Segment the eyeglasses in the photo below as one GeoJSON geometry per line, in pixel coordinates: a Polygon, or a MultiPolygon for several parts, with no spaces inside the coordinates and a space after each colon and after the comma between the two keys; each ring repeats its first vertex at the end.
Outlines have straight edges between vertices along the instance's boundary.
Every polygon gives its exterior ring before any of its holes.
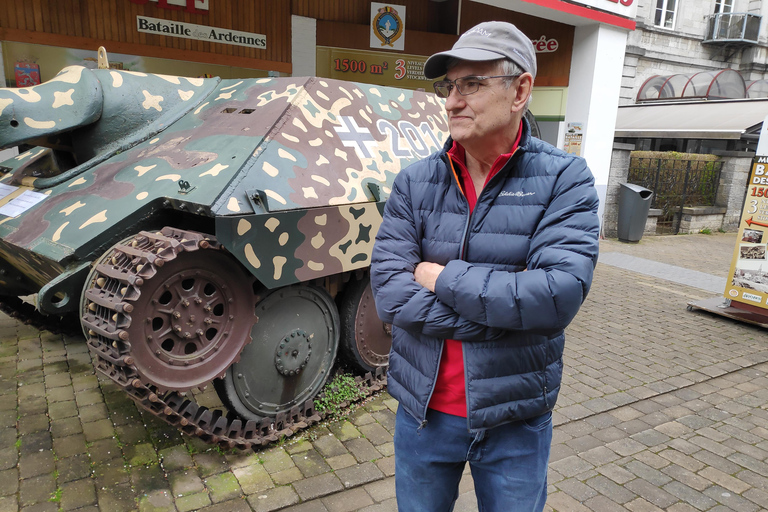
{"type": "Polygon", "coordinates": [[[460,94],[465,96],[473,94],[478,91],[484,80],[495,78],[518,78],[520,74],[514,75],[479,76],[471,76],[461,77],[454,80],[446,80],[438,81],[433,84],[435,92],[440,98],[448,98],[455,86],[460,94]]]}

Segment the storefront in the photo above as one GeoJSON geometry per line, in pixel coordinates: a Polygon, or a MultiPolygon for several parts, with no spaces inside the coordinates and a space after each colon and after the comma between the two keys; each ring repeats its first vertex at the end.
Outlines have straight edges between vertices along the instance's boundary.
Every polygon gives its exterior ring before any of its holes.
{"type": "Polygon", "coordinates": [[[431,82],[423,77],[422,66],[430,54],[450,48],[460,33],[482,21],[502,20],[514,23],[535,42],[539,64],[531,108],[538,121],[543,138],[571,152],[584,156],[593,170],[602,199],[606,190],[627,35],[633,29],[638,0],[400,0],[395,4],[338,0],[62,0],[55,2],[11,2],[0,14],[1,74],[6,85],[29,85],[51,79],[60,69],[73,63],[95,68],[98,46],[106,47],[112,67],[141,72],[231,78],[286,75],[301,76],[312,75],[407,88],[431,90],[431,82]]]}
{"type": "Polygon", "coordinates": [[[290,1],[254,2],[247,0],[234,0],[223,2],[216,0],[61,0],[54,2],[9,2],[0,13],[0,40],[2,59],[1,73],[6,86],[25,86],[49,80],[64,67],[76,64],[94,68],[97,64],[97,51],[100,46],[106,47],[111,67],[131,71],[190,76],[220,76],[224,78],[246,78],[290,73],[290,1]]]}
{"type": "MultiPolygon", "coordinates": [[[[431,89],[431,82],[424,79],[421,69],[426,58],[433,53],[450,48],[460,33],[483,21],[500,20],[515,23],[534,43],[539,64],[531,108],[539,123],[543,138],[564,149],[585,157],[595,175],[601,199],[605,198],[627,35],[635,27],[636,0],[575,0],[568,2],[557,0],[449,0],[424,2],[428,7],[405,1],[367,6],[368,24],[323,19],[321,3],[298,2],[292,13],[293,74],[322,76],[401,87],[431,89]],[[377,18],[382,7],[391,7],[404,22],[399,46],[384,44],[375,35],[377,18]],[[441,16],[456,28],[449,33],[437,33],[426,30],[424,18],[441,16]],[[417,15],[410,13],[419,8],[417,15]]],[[[346,17],[358,19],[363,15],[359,12],[346,17]]]]}

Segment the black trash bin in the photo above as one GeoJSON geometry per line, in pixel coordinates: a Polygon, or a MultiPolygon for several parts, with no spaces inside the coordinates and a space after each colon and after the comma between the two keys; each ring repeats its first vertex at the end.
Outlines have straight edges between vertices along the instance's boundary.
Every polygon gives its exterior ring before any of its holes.
{"type": "Polygon", "coordinates": [[[649,211],[653,192],[650,190],[638,185],[626,183],[621,183],[620,186],[618,219],[618,240],[625,242],[639,242],[643,234],[649,211]]]}

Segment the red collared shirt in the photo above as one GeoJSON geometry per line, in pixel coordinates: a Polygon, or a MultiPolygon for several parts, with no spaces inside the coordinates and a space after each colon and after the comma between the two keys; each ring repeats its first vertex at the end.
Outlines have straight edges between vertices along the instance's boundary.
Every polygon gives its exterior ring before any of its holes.
{"type": "MultiPolygon", "coordinates": [[[[467,411],[462,341],[447,339],[444,346],[437,379],[433,393],[429,403],[429,408],[445,413],[463,417],[467,417],[467,411]]],[[[466,157],[464,148],[454,141],[452,148],[448,152],[448,156],[455,165],[454,170],[458,166],[459,172],[456,176],[463,193],[467,198],[471,215],[477,201],[478,194],[466,166],[466,157]]],[[[517,137],[510,152],[499,156],[493,164],[485,182],[484,187],[492,177],[501,170],[517,149],[522,132],[522,122],[517,137]]]]}

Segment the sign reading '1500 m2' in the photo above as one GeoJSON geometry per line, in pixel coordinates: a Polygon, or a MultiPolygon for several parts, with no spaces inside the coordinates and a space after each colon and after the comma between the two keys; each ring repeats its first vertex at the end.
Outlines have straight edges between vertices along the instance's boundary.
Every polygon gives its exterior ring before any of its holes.
{"type": "Polygon", "coordinates": [[[137,16],[137,28],[139,32],[206,41],[234,45],[244,46],[259,49],[266,49],[266,35],[250,33],[201,25],[142,16],[137,16]]]}

